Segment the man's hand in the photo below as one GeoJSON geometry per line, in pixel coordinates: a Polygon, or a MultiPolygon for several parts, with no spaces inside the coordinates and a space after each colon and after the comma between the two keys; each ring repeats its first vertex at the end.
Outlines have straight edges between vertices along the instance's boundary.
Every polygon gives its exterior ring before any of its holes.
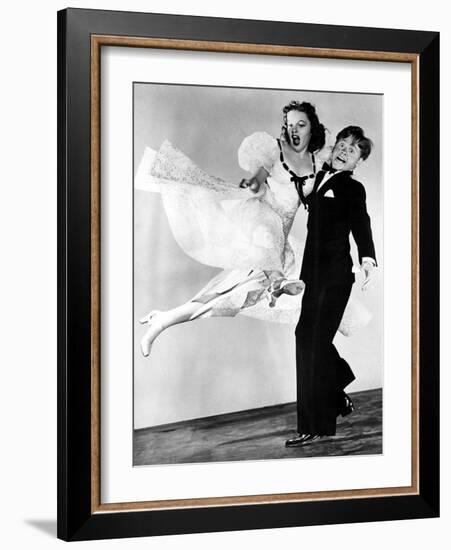
{"type": "Polygon", "coordinates": [[[361,290],[365,292],[368,288],[373,275],[374,265],[372,261],[365,261],[363,262],[362,263],[362,268],[365,274],[365,279],[362,285],[361,290]]]}

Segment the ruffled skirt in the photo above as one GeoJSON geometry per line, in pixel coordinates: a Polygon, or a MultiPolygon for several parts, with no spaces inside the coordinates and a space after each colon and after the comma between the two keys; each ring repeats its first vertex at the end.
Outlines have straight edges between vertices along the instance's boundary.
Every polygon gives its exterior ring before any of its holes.
{"type": "MultiPolygon", "coordinates": [[[[280,217],[262,196],[252,196],[249,192],[205,173],[186,156],[166,142],[158,152],[147,148],[138,170],[135,182],[136,188],[161,193],[164,207],[174,236],[181,248],[191,257],[204,264],[223,268],[222,272],[215,277],[190,300],[201,305],[192,319],[222,316],[244,315],[267,321],[292,324],[298,324],[302,301],[302,288],[298,279],[303,247],[302,243],[290,235],[285,238],[280,217]]],[[[369,322],[371,314],[359,301],[350,299],[338,331],[348,336],[369,322]]]]}

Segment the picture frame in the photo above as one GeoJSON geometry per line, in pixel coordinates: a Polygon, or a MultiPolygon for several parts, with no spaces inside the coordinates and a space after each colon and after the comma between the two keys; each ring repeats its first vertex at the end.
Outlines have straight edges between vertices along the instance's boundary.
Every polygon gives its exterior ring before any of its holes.
{"type": "Polygon", "coordinates": [[[58,537],[64,540],[81,540],[252,529],[434,517],[439,515],[439,219],[439,33],[431,32],[366,28],[78,9],[58,11],[58,537]],[[100,101],[101,49],[105,46],[119,48],[144,48],[238,54],[250,54],[405,63],[411,66],[412,128],[411,132],[412,174],[411,200],[412,350],[412,423],[412,477],[410,486],[246,496],[232,495],[220,498],[176,499],[170,501],[101,503],[100,488],[100,326],[100,215],[101,207],[100,184],[100,101]]]}

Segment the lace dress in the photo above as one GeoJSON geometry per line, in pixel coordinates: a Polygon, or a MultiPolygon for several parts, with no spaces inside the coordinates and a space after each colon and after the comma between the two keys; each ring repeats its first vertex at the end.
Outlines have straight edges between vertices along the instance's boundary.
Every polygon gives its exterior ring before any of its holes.
{"type": "MultiPolygon", "coordinates": [[[[302,297],[299,281],[303,244],[290,234],[299,203],[299,195],[289,173],[282,165],[278,142],[267,133],[258,132],[244,139],[238,151],[238,159],[240,167],[253,174],[262,166],[270,175],[257,194],[205,173],[183,153],[165,141],[158,152],[147,147],[135,178],[135,188],[161,193],[163,203],[173,235],[179,245],[189,256],[206,265],[223,268],[222,272],[215,277],[190,300],[201,304],[192,318],[244,315],[275,322],[296,324],[299,319],[302,297]],[[279,292],[282,286],[288,294],[279,292]]],[[[347,336],[370,321],[371,315],[357,300],[350,300],[338,330],[347,336]]],[[[306,190],[313,185],[313,180],[307,180],[306,190]]]]}

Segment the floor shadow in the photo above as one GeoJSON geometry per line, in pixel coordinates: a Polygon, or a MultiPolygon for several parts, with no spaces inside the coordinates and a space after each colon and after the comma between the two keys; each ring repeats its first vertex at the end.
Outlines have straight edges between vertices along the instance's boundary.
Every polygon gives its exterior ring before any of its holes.
{"type": "Polygon", "coordinates": [[[54,520],[38,519],[29,519],[25,520],[26,525],[27,524],[54,538],[58,537],[57,536],[57,523],[56,519],[54,520]]]}

